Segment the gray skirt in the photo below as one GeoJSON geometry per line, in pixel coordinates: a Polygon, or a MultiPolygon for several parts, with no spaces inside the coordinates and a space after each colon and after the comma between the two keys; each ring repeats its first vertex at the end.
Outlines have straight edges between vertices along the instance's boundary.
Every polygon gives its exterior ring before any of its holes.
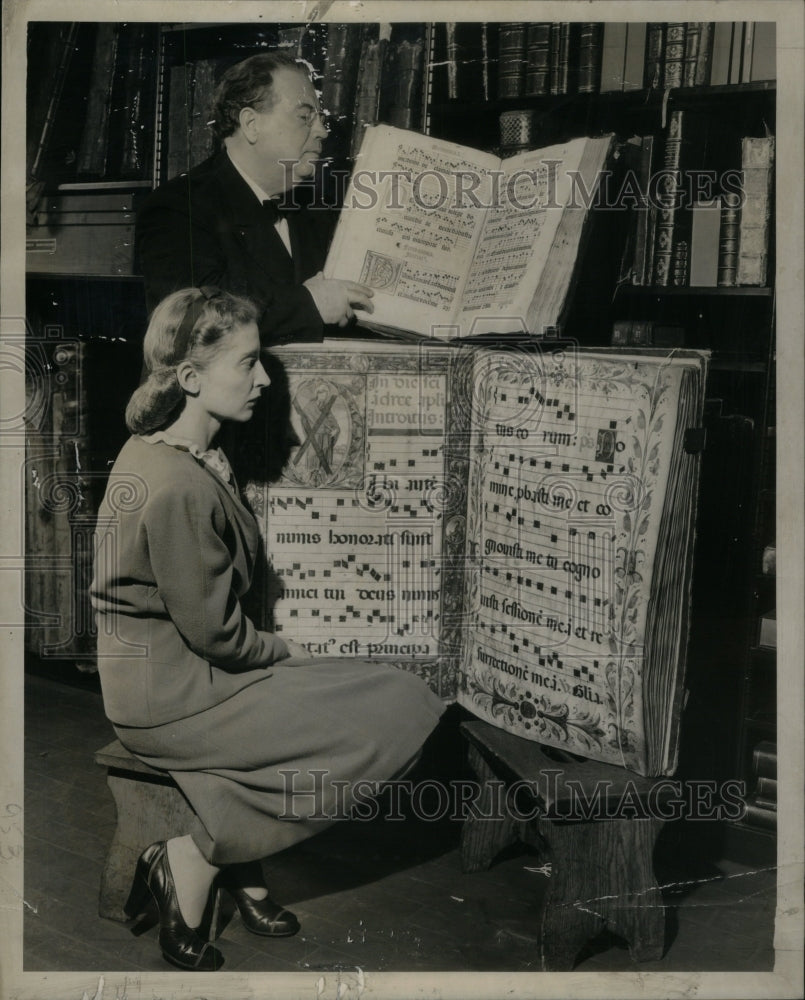
{"type": "Polygon", "coordinates": [[[122,744],[147,764],[169,772],[187,798],[196,816],[195,828],[187,830],[209,862],[218,866],[264,858],[323,830],[371,792],[372,786],[401,774],[433,730],[446,706],[417,676],[393,667],[352,660],[321,658],[285,666],[282,662],[272,665],[266,677],[223,702],[194,716],[152,728],[114,727],[122,744]]]}

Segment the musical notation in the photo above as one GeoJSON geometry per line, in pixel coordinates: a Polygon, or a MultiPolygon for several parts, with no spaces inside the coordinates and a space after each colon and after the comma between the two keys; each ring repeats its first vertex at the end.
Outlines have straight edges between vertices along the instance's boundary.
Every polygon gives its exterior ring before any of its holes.
{"type": "Polygon", "coordinates": [[[441,619],[441,565],[443,514],[432,498],[433,486],[444,477],[445,377],[398,373],[370,375],[364,381],[362,409],[366,410],[366,428],[360,488],[345,490],[323,486],[302,492],[296,487],[271,487],[265,519],[267,549],[283,590],[274,610],[277,631],[301,640],[318,652],[334,655],[393,656],[429,656],[437,654],[441,619]]]}
{"type": "Polygon", "coordinates": [[[554,360],[548,355],[521,362],[519,372],[510,358],[496,373],[494,363],[487,363],[480,374],[487,403],[476,439],[478,460],[473,472],[483,513],[477,549],[478,611],[482,637],[478,649],[526,675],[534,672],[566,693],[585,688],[591,701],[602,698],[604,680],[600,664],[608,656],[616,572],[621,570],[616,547],[624,545],[625,528],[644,508],[645,497],[625,450],[633,429],[634,399],[626,393],[620,399],[604,381],[585,380],[583,358],[554,360]]]}

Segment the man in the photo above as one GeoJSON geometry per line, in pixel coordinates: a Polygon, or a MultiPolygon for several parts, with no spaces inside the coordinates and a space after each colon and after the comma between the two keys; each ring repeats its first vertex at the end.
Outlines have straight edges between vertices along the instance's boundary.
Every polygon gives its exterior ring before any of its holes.
{"type": "MultiPolygon", "coordinates": [[[[302,206],[283,212],[283,195],[296,183],[313,177],[326,133],[315,91],[305,68],[282,52],[257,54],[227,70],[217,89],[212,111],[215,131],[223,143],[223,150],[187,173],[169,181],[151,194],[137,217],[137,242],[139,257],[145,276],[148,313],[171,291],[190,286],[212,285],[249,297],[263,310],[260,328],[263,345],[302,341],[321,341],[325,324],[347,325],[357,308],[371,312],[371,288],[354,282],[326,279],[321,275],[333,222],[331,213],[302,206]]],[[[284,199],[293,206],[293,194],[284,199]]]]}

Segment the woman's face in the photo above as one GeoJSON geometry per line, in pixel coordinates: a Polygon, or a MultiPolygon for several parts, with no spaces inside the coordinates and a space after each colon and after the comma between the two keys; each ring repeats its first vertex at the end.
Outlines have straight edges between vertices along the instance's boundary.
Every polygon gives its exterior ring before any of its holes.
{"type": "Polygon", "coordinates": [[[219,421],[249,421],[262,390],[270,385],[270,380],[260,361],[260,343],[257,325],[252,323],[237,327],[220,343],[206,366],[198,372],[199,384],[199,401],[209,414],[219,421]]]}

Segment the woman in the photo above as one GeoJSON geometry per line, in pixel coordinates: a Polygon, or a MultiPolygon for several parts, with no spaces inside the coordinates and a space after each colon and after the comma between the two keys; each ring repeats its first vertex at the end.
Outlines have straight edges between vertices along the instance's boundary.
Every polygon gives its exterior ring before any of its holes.
{"type": "Polygon", "coordinates": [[[258,860],[316,833],[345,805],[344,788],[356,780],[381,781],[402,773],[438,721],[444,705],[416,676],[357,661],[312,659],[301,643],[258,630],[241,609],[258,553],[258,527],[241,499],[224,454],[213,443],[222,423],[246,423],[269,379],[261,363],[256,312],[250,302],[213,289],[188,289],[170,295],[154,311],[143,345],[149,377],[134,393],[125,414],[131,436],[116,460],[99,514],[92,598],[98,621],[98,662],[106,712],[123,746],[152,766],[169,771],[193,807],[196,825],[183,836],[149,846],[140,857],[126,913],[135,917],[151,895],[159,911],[159,943],[165,960],[184,969],[207,971],[221,967],[223,956],[198,933],[207,906],[218,887],[230,892],[248,930],[267,936],[291,935],[300,928],[295,916],[270,900],[258,860]]]}

